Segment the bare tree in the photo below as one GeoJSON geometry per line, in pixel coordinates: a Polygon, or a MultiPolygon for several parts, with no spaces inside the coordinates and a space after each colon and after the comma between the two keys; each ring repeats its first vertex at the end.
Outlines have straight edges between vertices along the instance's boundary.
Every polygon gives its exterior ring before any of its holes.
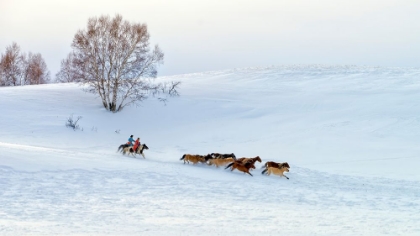
{"type": "Polygon", "coordinates": [[[35,54],[29,53],[27,57],[26,54],[20,52],[20,48],[14,41],[11,46],[7,47],[5,54],[1,54],[0,65],[0,86],[15,86],[29,84],[43,84],[49,82],[49,72],[46,64],[40,53],[35,54]]]}
{"type": "Polygon", "coordinates": [[[49,82],[50,78],[50,73],[47,68],[47,66],[45,62],[40,53],[34,54],[33,55],[30,51],[26,60],[26,63],[24,75],[24,80],[25,84],[32,84],[30,85],[39,84],[45,84],[49,82]]]}
{"type": "Polygon", "coordinates": [[[24,66],[25,62],[24,58],[20,53],[20,47],[13,41],[12,45],[7,47],[5,54],[1,54],[0,65],[0,69],[2,76],[2,80],[1,82],[3,86],[14,86],[21,85],[22,82],[24,66]]]}
{"type": "Polygon", "coordinates": [[[61,67],[60,71],[56,74],[56,81],[60,83],[78,82],[76,75],[78,73],[75,71],[77,68],[78,67],[73,64],[74,62],[74,57],[73,53],[70,53],[67,57],[67,58],[62,60],[61,63],[61,67]]]}
{"type": "Polygon", "coordinates": [[[98,18],[89,18],[86,30],[79,30],[74,37],[72,45],[73,51],[63,63],[59,73],[61,78],[65,75],[69,75],[71,79],[88,85],[88,91],[97,94],[101,97],[103,105],[106,109],[113,112],[117,112],[123,109],[127,105],[143,101],[150,96],[161,95],[178,96],[177,88],[180,82],[157,83],[153,80],[157,75],[157,66],[163,62],[164,54],[157,45],[151,50],[149,46],[149,35],[146,24],[135,23],[131,23],[122,19],[122,16],[117,15],[112,19],[108,16],[102,16],[98,18]]]}

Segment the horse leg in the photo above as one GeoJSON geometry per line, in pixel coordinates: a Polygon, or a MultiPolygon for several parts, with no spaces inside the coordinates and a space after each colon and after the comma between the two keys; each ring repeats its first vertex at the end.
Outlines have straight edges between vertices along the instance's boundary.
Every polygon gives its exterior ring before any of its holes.
{"type": "Polygon", "coordinates": [[[248,171],[245,172],[247,173],[252,176],[254,176],[248,171]]]}

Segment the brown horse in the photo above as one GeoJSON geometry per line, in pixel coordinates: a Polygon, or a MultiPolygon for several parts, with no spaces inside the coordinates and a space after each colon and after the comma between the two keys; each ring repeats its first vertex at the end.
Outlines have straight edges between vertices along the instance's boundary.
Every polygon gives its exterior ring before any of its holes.
{"type": "MultiPolygon", "coordinates": [[[[238,161],[245,164],[246,163],[252,163],[253,168],[251,169],[255,169],[255,166],[254,165],[256,161],[261,162],[262,162],[260,157],[258,156],[257,156],[253,158],[247,158],[243,157],[236,160],[237,161],[238,161]]],[[[228,165],[225,169],[226,169],[232,166],[234,164],[232,163],[228,165]]]]}
{"type": "Polygon", "coordinates": [[[261,173],[261,174],[265,174],[267,171],[269,167],[280,168],[284,167],[289,168],[290,168],[289,164],[287,162],[281,163],[274,162],[270,161],[269,161],[267,162],[266,162],[262,168],[264,168],[264,169],[261,173]]]}
{"type": "Polygon", "coordinates": [[[219,166],[223,166],[229,163],[231,163],[235,160],[234,159],[230,157],[231,158],[227,158],[213,159],[209,159],[208,161],[208,165],[214,165],[218,168],[219,166]]]}
{"type": "Polygon", "coordinates": [[[288,179],[289,179],[288,177],[284,175],[284,172],[289,172],[289,169],[286,167],[284,166],[280,168],[270,167],[268,167],[267,175],[273,174],[278,175],[281,177],[282,176],[283,176],[288,179]]]}
{"type": "Polygon", "coordinates": [[[186,161],[189,165],[189,162],[192,162],[194,165],[198,163],[199,162],[204,163],[206,162],[205,157],[206,156],[198,155],[184,154],[181,158],[180,160],[183,160],[185,165],[186,161]]]}
{"type": "Polygon", "coordinates": [[[253,176],[249,171],[253,166],[254,170],[255,168],[254,164],[250,162],[244,163],[243,163],[239,161],[233,161],[235,162],[231,163],[232,164],[232,168],[231,171],[235,170],[233,169],[238,169],[238,170],[248,174],[252,176],[253,176]]]}

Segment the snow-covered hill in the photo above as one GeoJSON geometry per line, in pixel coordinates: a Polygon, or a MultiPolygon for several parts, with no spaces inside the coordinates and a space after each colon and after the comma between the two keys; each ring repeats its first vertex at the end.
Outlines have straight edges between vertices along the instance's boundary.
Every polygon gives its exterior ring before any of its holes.
{"type": "Polygon", "coordinates": [[[33,86],[0,88],[0,203],[0,235],[280,235],[420,235],[420,174],[417,170],[420,163],[420,68],[382,68],[343,66],[291,66],[285,67],[251,68],[162,77],[157,80],[181,80],[181,95],[165,104],[149,99],[138,107],[129,107],[117,114],[106,112],[95,95],[84,93],[76,84],[56,84],[33,86]],[[238,157],[260,156],[263,163],[258,163],[252,177],[239,172],[202,165],[185,165],[179,160],[184,153],[205,154],[214,152],[233,153],[238,157]],[[116,152],[119,145],[125,142],[132,133],[151,149],[145,151],[146,159],[126,157],[116,152]],[[291,166],[288,179],[261,175],[259,168],[265,161],[287,161],[291,166]],[[84,117],[78,122],[84,131],[74,131],[64,126],[70,115],[84,117]]]}

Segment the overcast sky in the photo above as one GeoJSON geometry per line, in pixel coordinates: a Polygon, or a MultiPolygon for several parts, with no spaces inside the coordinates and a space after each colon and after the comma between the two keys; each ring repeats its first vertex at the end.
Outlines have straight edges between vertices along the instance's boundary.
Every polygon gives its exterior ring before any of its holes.
{"type": "Polygon", "coordinates": [[[61,62],[71,50],[71,42],[78,29],[85,29],[89,17],[121,14],[125,20],[147,24],[151,37],[151,43],[159,45],[165,54],[164,65],[160,67],[158,75],[169,75],[244,67],[299,64],[341,64],[379,66],[420,67],[420,0],[250,0],[246,1],[234,0],[106,0],[0,0],[0,52],[4,53],[6,47],[15,41],[24,52],[41,53],[53,76],[58,72],[61,62]]]}

